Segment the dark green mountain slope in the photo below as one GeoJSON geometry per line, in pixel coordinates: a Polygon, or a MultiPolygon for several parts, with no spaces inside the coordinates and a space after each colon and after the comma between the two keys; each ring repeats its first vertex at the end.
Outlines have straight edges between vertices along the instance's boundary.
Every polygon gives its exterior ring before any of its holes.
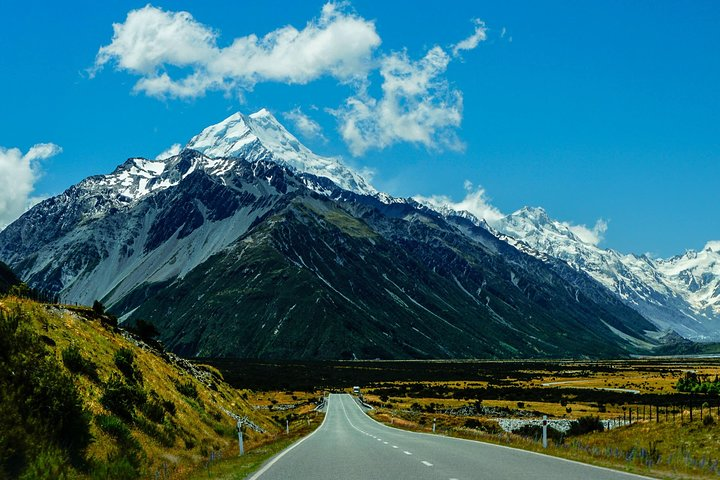
{"type": "Polygon", "coordinates": [[[11,269],[4,263],[0,262],[0,293],[7,293],[12,286],[20,284],[20,281],[11,269]]]}
{"type": "Polygon", "coordinates": [[[284,196],[274,209],[236,242],[174,282],[143,284],[113,308],[120,313],[132,311],[131,318],[152,319],[168,346],[184,355],[275,358],[502,358],[515,357],[616,356],[638,351],[637,347],[612,332],[608,324],[629,337],[642,337],[640,332],[654,328],[638,314],[617,302],[589,297],[541,261],[517,251],[482,228],[450,223],[434,212],[407,203],[387,205],[376,200],[339,191],[335,201],[302,187],[284,196]]]}

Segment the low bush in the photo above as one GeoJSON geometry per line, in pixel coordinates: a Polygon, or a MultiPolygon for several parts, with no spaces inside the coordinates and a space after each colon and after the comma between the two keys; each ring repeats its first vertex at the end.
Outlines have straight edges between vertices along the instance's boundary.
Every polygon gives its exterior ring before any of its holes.
{"type": "Polygon", "coordinates": [[[134,440],[131,435],[131,431],[121,419],[113,415],[99,415],[95,417],[95,422],[99,429],[103,431],[115,439],[122,445],[126,446],[134,444],[134,440]]]}
{"type": "Polygon", "coordinates": [[[135,409],[144,405],[146,401],[146,394],[139,385],[126,383],[118,374],[112,374],[104,386],[104,392],[101,398],[101,404],[113,413],[126,420],[133,420],[135,416],[135,409]]]}
{"type": "Polygon", "coordinates": [[[125,348],[121,348],[114,354],[114,362],[117,367],[129,382],[140,384],[142,384],[142,375],[135,365],[135,356],[131,349],[125,348]]]}
{"type": "Polygon", "coordinates": [[[198,399],[198,393],[197,389],[195,385],[191,380],[187,380],[186,382],[182,382],[176,381],[175,386],[179,393],[189,398],[194,399],[198,399]]]}
{"type": "Polygon", "coordinates": [[[20,477],[20,480],[67,480],[75,477],[69,466],[67,456],[59,449],[52,448],[42,451],[33,457],[26,469],[20,477]]]}
{"type": "Polygon", "coordinates": [[[598,431],[600,432],[604,430],[604,426],[599,417],[593,416],[584,416],[575,421],[571,422],[570,427],[567,433],[568,436],[575,436],[598,431]]]}
{"type": "Polygon", "coordinates": [[[138,428],[144,433],[168,449],[173,446],[175,442],[175,433],[169,425],[161,427],[152,422],[141,417],[138,417],[135,422],[138,428]]]}
{"type": "Polygon", "coordinates": [[[176,408],[175,403],[169,400],[162,400],[162,405],[166,412],[173,416],[175,416],[176,412],[176,408]]]}
{"type": "Polygon", "coordinates": [[[103,462],[97,462],[93,465],[92,472],[90,476],[91,480],[106,480],[110,479],[117,480],[134,480],[140,477],[139,467],[135,465],[136,460],[132,456],[124,455],[120,453],[116,453],[103,462]]]}
{"type": "Polygon", "coordinates": [[[496,421],[486,420],[481,420],[472,418],[468,418],[463,425],[467,428],[471,428],[483,431],[489,433],[494,434],[499,433],[503,430],[496,421]]]}
{"type": "Polygon", "coordinates": [[[73,373],[85,375],[94,381],[98,381],[99,379],[97,371],[97,365],[93,362],[82,355],[78,347],[73,345],[62,351],[62,357],[63,363],[67,369],[73,373]]]}
{"type": "Polygon", "coordinates": [[[145,416],[150,420],[156,423],[163,423],[165,416],[165,412],[164,403],[155,392],[151,392],[150,397],[143,406],[142,411],[145,416]]]}
{"type": "Polygon", "coordinates": [[[43,457],[48,462],[59,455],[67,459],[66,463],[75,466],[81,465],[85,460],[86,450],[91,440],[89,416],[84,409],[80,395],[72,379],[30,326],[33,321],[33,313],[18,309],[12,312],[0,311],[0,478],[17,478],[43,457]]]}
{"type": "MultiPolygon", "coordinates": [[[[533,424],[526,424],[519,428],[512,431],[512,433],[525,437],[532,438],[539,442],[542,438],[542,426],[533,424]]],[[[562,444],[564,440],[565,436],[562,432],[548,425],[547,430],[547,438],[557,444],[562,444]]]]}

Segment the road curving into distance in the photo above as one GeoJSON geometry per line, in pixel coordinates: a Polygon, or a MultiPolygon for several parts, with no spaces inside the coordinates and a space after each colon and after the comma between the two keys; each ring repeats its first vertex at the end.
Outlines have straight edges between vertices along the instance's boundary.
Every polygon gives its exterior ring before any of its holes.
{"type": "Polygon", "coordinates": [[[308,436],[292,445],[271,459],[257,472],[251,476],[250,480],[285,480],[290,479],[335,480],[340,479],[357,480],[364,479],[423,480],[427,479],[458,480],[580,479],[585,480],[624,480],[649,478],[517,449],[485,443],[442,436],[403,431],[379,423],[367,416],[352,397],[346,394],[332,394],[328,400],[326,415],[322,425],[308,436]]]}

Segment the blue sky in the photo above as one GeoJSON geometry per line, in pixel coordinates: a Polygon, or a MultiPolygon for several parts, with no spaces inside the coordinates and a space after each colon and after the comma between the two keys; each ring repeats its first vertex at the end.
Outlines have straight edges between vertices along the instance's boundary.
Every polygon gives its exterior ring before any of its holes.
{"type": "MultiPolygon", "coordinates": [[[[5,219],[23,205],[40,197],[57,194],[88,175],[108,173],[130,156],[152,157],[238,110],[249,114],[265,106],[309,147],[322,155],[341,155],[349,164],[374,171],[373,185],[396,196],[446,196],[459,203],[467,195],[484,207],[507,214],[526,205],[543,206],[553,218],[592,228],[600,218],[608,224],[599,246],[668,257],[720,237],[720,2],[515,2],[424,2],[359,1],[328,7],[325,2],[221,2],[157,1],[148,8],[144,2],[6,2],[0,40],[0,214],[5,219]],[[323,42],[321,33],[334,27],[342,39],[323,46],[336,61],[287,55],[276,61],[241,63],[226,47],[252,34],[263,37],[291,24],[301,33],[296,42],[323,42]],[[128,12],[141,10],[134,27],[148,29],[154,18],[178,18],[184,10],[184,41],[132,50],[113,40],[113,23],[128,26],[128,12]],[[384,100],[419,80],[419,91],[395,99],[406,114],[378,121],[358,109],[370,107],[370,115],[380,112],[384,100]],[[138,87],[138,83],[164,74],[177,83],[193,72],[204,86],[187,87],[180,98],[168,87],[138,87]],[[292,111],[317,123],[316,131],[298,128],[292,111]],[[213,65],[203,63],[208,44],[217,58],[213,65]],[[353,120],[359,127],[354,133],[342,132],[353,120]],[[412,114],[427,108],[429,113],[416,119],[412,114]]],[[[245,54],[264,52],[262,42],[246,42],[245,54]]]]}

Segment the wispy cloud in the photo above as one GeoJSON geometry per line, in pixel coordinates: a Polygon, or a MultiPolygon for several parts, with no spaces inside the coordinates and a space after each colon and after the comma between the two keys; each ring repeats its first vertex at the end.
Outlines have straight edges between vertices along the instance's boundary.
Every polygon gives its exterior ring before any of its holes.
{"type": "Polygon", "coordinates": [[[466,211],[471,213],[479,219],[483,219],[491,225],[505,216],[498,208],[491,204],[490,200],[484,188],[480,186],[476,187],[467,179],[464,184],[466,195],[462,200],[456,202],[451,197],[443,195],[435,195],[427,197],[418,195],[413,197],[416,201],[435,208],[441,209],[445,208],[457,211],[466,211]]]}
{"type": "Polygon", "coordinates": [[[218,46],[219,33],[210,27],[199,22],[188,12],[171,12],[149,5],[129,12],[124,22],[113,24],[114,35],[110,44],[100,48],[90,74],[95,74],[107,64],[113,63],[117,68],[141,76],[133,89],[151,96],[189,98],[201,96],[210,90],[250,89],[258,82],[270,81],[304,84],[327,74],[345,82],[365,75],[369,68],[372,51],[381,43],[374,24],[349,11],[342,4],[328,3],[322,9],[320,17],[311,21],[301,30],[291,26],[285,26],[260,37],[254,34],[236,38],[226,47],[218,46]]]}
{"type": "Polygon", "coordinates": [[[382,78],[382,98],[373,98],[365,87],[356,95],[348,98],[343,106],[333,111],[340,123],[340,133],[348,145],[352,154],[358,156],[371,149],[382,149],[399,142],[408,142],[439,150],[446,148],[460,150],[463,146],[454,129],[460,125],[462,118],[462,94],[459,90],[451,88],[444,75],[451,57],[441,48],[436,46],[428,51],[424,57],[415,61],[409,58],[407,52],[397,52],[384,57],[380,63],[380,74],[382,78]]]}
{"type": "Polygon", "coordinates": [[[582,224],[578,225],[574,225],[568,222],[560,222],[565,226],[584,243],[597,246],[601,242],[604,240],[604,236],[608,228],[608,222],[603,219],[598,219],[592,228],[582,224]]]}
{"type": "Polygon", "coordinates": [[[172,145],[160,154],[156,156],[155,160],[163,160],[177,155],[182,151],[182,146],[178,143],[172,145]]]}
{"type": "MultiPolygon", "coordinates": [[[[458,56],[462,50],[474,50],[479,44],[479,43],[487,39],[486,28],[485,24],[482,20],[474,19],[475,29],[471,35],[457,43],[452,48],[452,52],[454,56],[458,56]]],[[[503,33],[504,35],[504,28],[503,33]]]]}
{"type": "Polygon", "coordinates": [[[9,148],[0,147],[0,229],[4,228],[16,219],[35,203],[43,198],[32,195],[37,181],[41,174],[40,161],[49,158],[62,152],[60,147],[51,143],[34,144],[24,155],[18,148],[9,148]]]}
{"type": "Polygon", "coordinates": [[[292,122],[296,129],[304,136],[308,138],[315,138],[327,141],[326,137],[322,134],[322,127],[315,121],[302,111],[300,107],[296,107],[296,108],[283,114],[286,119],[292,122]]]}
{"type": "Polygon", "coordinates": [[[371,149],[380,150],[397,143],[406,142],[417,144],[433,150],[462,150],[465,144],[457,137],[456,130],[461,124],[463,113],[463,96],[460,90],[452,87],[445,76],[448,65],[461,51],[474,49],[486,38],[484,22],[476,19],[474,33],[451,47],[452,56],[439,46],[429,49],[423,58],[412,60],[406,51],[392,53],[381,58],[379,72],[382,78],[382,97],[376,98],[368,94],[369,82],[365,84],[357,94],[347,99],[344,105],[332,112],[340,121],[340,133],[348,145],[352,154],[358,156],[371,149]]]}

